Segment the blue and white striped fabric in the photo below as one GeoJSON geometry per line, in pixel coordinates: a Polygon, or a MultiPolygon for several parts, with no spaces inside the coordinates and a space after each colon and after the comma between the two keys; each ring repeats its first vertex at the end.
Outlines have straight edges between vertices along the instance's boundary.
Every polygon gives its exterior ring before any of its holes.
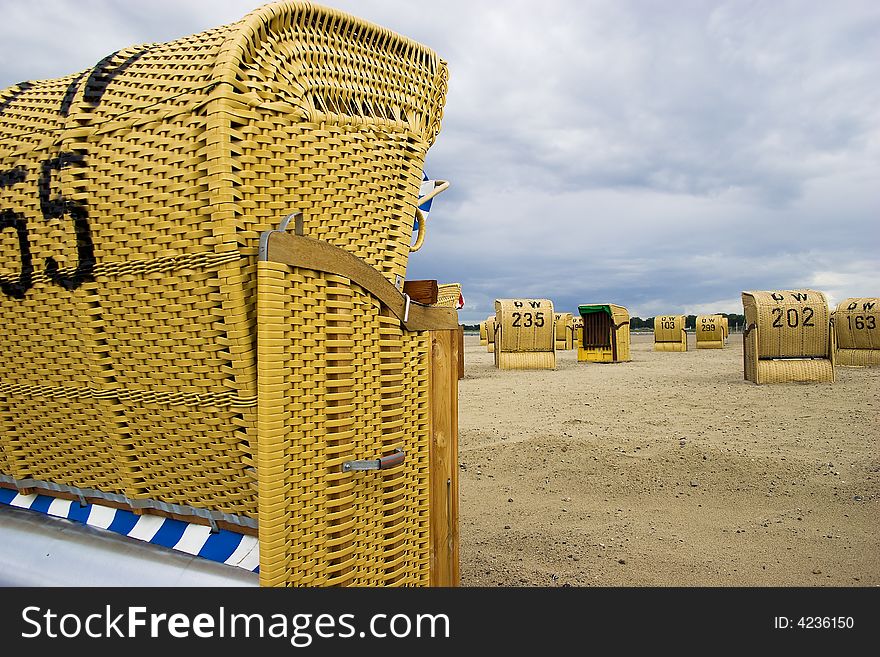
{"type": "Polygon", "coordinates": [[[82,506],[77,502],[37,494],[23,495],[14,490],[0,488],[0,504],[26,509],[88,525],[92,527],[113,532],[135,539],[162,546],[254,572],[259,572],[259,550],[257,537],[224,530],[212,534],[210,527],[152,515],[137,515],[129,511],[93,504],[82,506]]]}
{"type": "MultiPolygon", "coordinates": [[[[436,185],[436,181],[428,179],[427,175],[423,172],[422,182],[420,187],[419,198],[422,198],[432,192],[436,185]]],[[[434,199],[432,198],[418,206],[427,221],[427,219],[434,199]]],[[[419,222],[417,217],[414,222],[414,230],[417,230],[419,222]]]]}
{"type": "MultiPolygon", "coordinates": [[[[423,180],[420,187],[419,197],[421,198],[427,195],[433,190],[436,185],[436,181],[428,179],[427,175],[423,173],[423,180]]],[[[433,200],[433,198],[419,206],[419,209],[427,216],[430,211],[433,200]]]]}

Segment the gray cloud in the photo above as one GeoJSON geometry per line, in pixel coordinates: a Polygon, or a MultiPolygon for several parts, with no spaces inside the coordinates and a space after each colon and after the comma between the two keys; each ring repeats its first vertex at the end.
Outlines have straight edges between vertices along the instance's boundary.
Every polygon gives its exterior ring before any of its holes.
{"type": "MultiPolygon", "coordinates": [[[[450,1],[436,7],[399,0],[343,0],[328,3],[432,46],[450,65],[450,86],[442,131],[425,164],[430,175],[451,180],[453,188],[436,200],[425,248],[411,257],[409,277],[462,282],[467,305],[461,319],[471,322],[490,314],[495,297],[548,296],[566,311],[583,302],[602,300],[625,304],[637,316],[664,312],[741,311],[741,290],[815,286],[836,297],[880,294],[878,211],[880,207],[880,8],[875,2],[541,2],[450,1]]],[[[236,20],[259,2],[162,0],[147,3],[84,1],[7,2],[0,36],[0,87],[28,79],[59,76],[90,66],[111,51],[138,43],[168,40],[236,20]]]]}

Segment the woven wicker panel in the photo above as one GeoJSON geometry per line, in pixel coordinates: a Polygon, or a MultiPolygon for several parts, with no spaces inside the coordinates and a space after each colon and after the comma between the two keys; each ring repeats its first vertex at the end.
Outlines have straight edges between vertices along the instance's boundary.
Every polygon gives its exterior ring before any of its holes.
{"type": "Polygon", "coordinates": [[[555,346],[555,326],[553,306],[549,299],[502,299],[495,301],[495,306],[498,330],[495,341],[495,363],[501,369],[554,369],[556,365],[555,346]]]}
{"type": "Polygon", "coordinates": [[[488,317],[486,321],[487,329],[487,353],[494,353],[495,347],[495,340],[497,332],[497,326],[496,317],[493,315],[488,317]]]}
{"type": "Polygon", "coordinates": [[[239,22],[167,43],[126,48],[105,58],[93,69],[55,80],[24,83],[0,92],[0,209],[7,210],[0,225],[0,380],[6,403],[0,417],[0,474],[47,478],[104,491],[256,517],[257,501],[252,470],[257,441],[256,260],[258,236],[294,209],[303,211],[305,235],[326,240],[359,256],[393,282],[405,274],[425,153],[438,134],[447,85],[447,66],[429,49],[384,29],[337,11],[299,1],[262,6],[239,22]],[[59,450],[43,448],[63,439],[72,445],[59,450]]]}
{"type": "Polygon", "coordinates": [[[809,382],[834,382],[834,337],[829,328],[829,310],[823,293],[810,290],[742,292],[746,328],[744,335],[744,375],[747,380],[760,384],[800,381],[809,382]]]}
{"type": "Polygon", "coordinates": [[[880,350],[856,349],[838,348],[836,352],[836,364],[846,366],[880,366],[880,350]]]}
{"type": "Polygon", "coordinates": [[[2,472],[20,480],[33,479],[82,488],[96,488],[108,493],[125,494],[126,473],[120,468],[126,462],[113,433],[108,430],[107,418],[113,418],[117,409],[112,402],[87,397],[82,399],[46,396],[21,392],[4,395],[8,401],[0,418],[3,423],[3,451],[6,457],[6,469],[2,472]]]}
{"type": "Polygon", "coordinates": [[[257,506],[253,454],[253,448],[244,429],[256,426],[256,412],[251,407],[245,411],[223,407],[199,406],[183,409],[178,405],[135,402],[118,405],[116,412],[124,415],[127,424],[119,430],[118,451],[129,465],[125,472],[126,496],[133,500],[154,499],[169,503],[209,509],[256,518],[257,506]]]}
{"type": "MultiPolygon", "coordinates": [[[[11,441],[17,439],[7,436],[6,440],[0,442],[0,473],[6,473],[10,476],[15,476],[15,459],[7,459],[6,452],[10,445],[11,441]]],[[[11,408],[10,399],[5,395],[0,395],[0,427],[6,428],[12,425],[12,421],[9,415],[11,408]]]]}
{"type": "Polygon", "coordinates": [[[555,313],[555,332],[556,350],[570,350],[574,348],[574,319],[572,313],[555,313]]]}
{"type": "Polygon", "coordinates": [[[687,346],[684,338],[679,342],[654,342],[654,351],[665,352],[687,352],[687,346]]]}
{"type": "Polygon", "coordinates": [[[834,374],[832,362],[826,359],[759,359],[757,365],[757,382],[762,384],[794,382],[834,382],[834,374]]]}
{"type": "Polygon", "coordinates": [[[880,348],[880,298],[849,298],[838,304],[835,315],[834,328],[838,349],[859,349],[878,352],[880,348]]]}
{"type": "Polygon", "coordinates": [[[487,328],[487,323],[485,320],[479,323],[479,329],[480,345],[485,347],[488,343],[487,328]]]}
{"type": "Polygon", "coordinates": [[[438,286],[438,299],[434,306],[457,308],[461,297],[461,283],[450,283],[448,284],[442,284],[438,286]]]}
{"type": "Polygon", "coordinates": [[[718,349],[723,348],[724,344],[725,330],[720,316],[716,315],[700,315],[696,317],[695,331],[696,343],[696,348],[701,349],[718,349]]]}
{"type": "Polygon", "coordinates": [[[729,320],[726,316],[718,314],[718,317],[723,329],[725,339],[729,338],[729,320]]]}
{"type": "Polygon", "coordinates": [[[747,325],[743,333],[743,353],[744,379],[758,384],[758,359],[757,355],[758,349],[758,340],[756,328],[747,325]]]}
{"type": "Polygon", "coordinates": [[[687,351],[687,338],[685,330],[685,319],[684,315],[677,315],[673,316],[656,316],[654,322],[654,351],[677,352],[682,352],[687,351]]]}
{"type": "Polygon", "coordinates": [[[504,352],[498,353],[496,350],[496,363],[498,368],[504,370],[514,370],[549,369],[551,370],[556,368],[556,356],[555,352],[504,352]]]}
{"type": "Polygon", "coordinates": [[[259,264],[259,282],[260,442],[258,456],[262,585],[332,586],[425,585],[429,583],[429,504],[428,453],[429,447],[428,354],[430,347],[427,333],[403,333],[397,320],[381,315],[379,303],[347,279],[264,261],[259,264]],[[377,458],[399,447],[406,451],[405,463],[383,471],[342,473],[341,466],[347,460],[377,458]]]}
{"type": "Polygon", "coordinates": [[[824,294],[813,290],[783,290],[779,291],[759,291],[742,293],[746,325],[755,324],[758,330],[758,358],[784,358],[827,357],[829,341],[829,308],[824,294]]]}

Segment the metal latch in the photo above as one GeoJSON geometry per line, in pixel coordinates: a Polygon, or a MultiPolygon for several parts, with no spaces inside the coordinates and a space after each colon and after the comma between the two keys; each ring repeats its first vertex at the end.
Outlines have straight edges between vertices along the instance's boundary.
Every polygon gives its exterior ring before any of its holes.
{"type": "Polygon", "coordinates": [[[277,230],[267,230],[260,234],[258,253],[258,259],[265,262],[268,258],[268,241],[270,236],[274,233],[287,231],[290,221],[294,220],[294,231],[297,236],[304,236],[304,221],[302,213],[298,211],[294,211],[282,219],[277,230]]]}
{"type": "Polygon", "coordinates": [[[405,453],[401,448],[396,448],[393,453],[374,460],[361,460],[347,461],[342,464],[342,472],[358,471],[377,470],[390,468],[403,463],[405,459],[405,453]]]}

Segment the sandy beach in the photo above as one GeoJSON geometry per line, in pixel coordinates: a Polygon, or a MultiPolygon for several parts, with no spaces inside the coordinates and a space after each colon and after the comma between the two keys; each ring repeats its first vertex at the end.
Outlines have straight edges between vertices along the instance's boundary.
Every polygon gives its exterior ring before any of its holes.
{"type": "Polygon", "coordinates": [[[632,362],[621,364],[578,363],[576,351],[558,352],[556,371],[499,371],[475,334],[465,336],[465,377],[459,382],[461,571],[462,586],[875,586],[880,579],[880,368],[838,368],[835,384],[783,384],[759,386],[743,381],[742,335],[732,334],[724,350],[696,350],[691,333],[688,353],[654,353],[652,334],[633,334],[632,362]]]}

